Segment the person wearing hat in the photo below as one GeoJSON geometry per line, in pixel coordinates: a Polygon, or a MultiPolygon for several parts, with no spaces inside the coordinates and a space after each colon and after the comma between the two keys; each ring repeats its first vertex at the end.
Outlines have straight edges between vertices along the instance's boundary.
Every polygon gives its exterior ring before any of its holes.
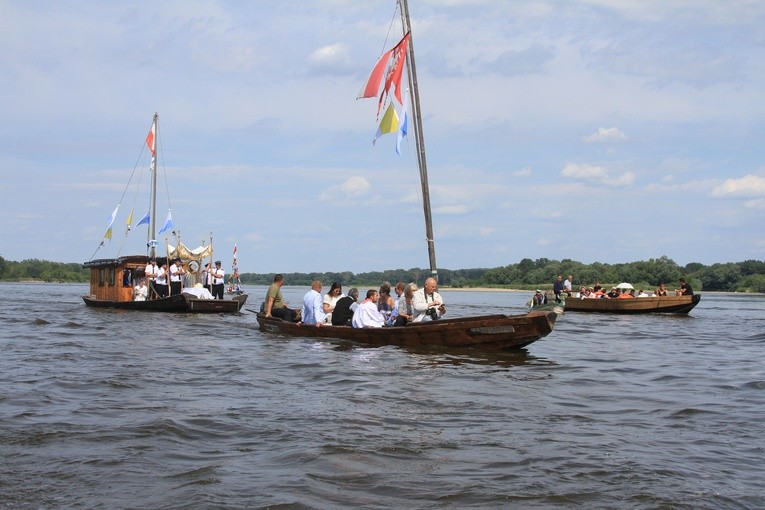
{"type": "Polygon", "coordinates": [[[541,289],[537,289],[532,299],[532,306],[534,306],[546,304],[547,300],[547,297],[545,293],[543,293],[541,289]]]}
{"type": "Polygon", "coordinates": [[[221,266],[221,261],[215,261],[215,268],[212,272],[212,288],[211,292],[215,299],[223,299],[224,291],[224,282],[225,272],[221,266]]]}
{"type": "Polygon", "coordinates": [[[342,297],[335,303],[335,307],[332,314],[332,325],[351,325],[351,321],[354,313],[358,306],[358,302],[357,302],[359,293],[358,289],[354,287],[349,290],[348,295],[342,297]]]}

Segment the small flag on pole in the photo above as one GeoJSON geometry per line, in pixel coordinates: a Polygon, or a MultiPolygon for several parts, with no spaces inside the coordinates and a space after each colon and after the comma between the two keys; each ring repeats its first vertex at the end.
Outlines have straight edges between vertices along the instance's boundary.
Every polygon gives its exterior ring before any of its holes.
{"type": "Polygon", "coordinates": [[[171,214],[171,210],[169,210],[168,213],[165,224],[164,225],[157,234],[161,234],[167,230],[173,227],[173,220],[171,214]]]}
{"type": "Polygon", "coordinates": [[[385,112],[373,140],[373,146],[377,139],[384,134],[390,133],[395,131],[398,129],[399,119],[392,102],[390,102],[385,112]]]}
{"type": "Polygon", "coordinates": [[[143,224],[148,224],[150,220],[150,212],[148,212],[137,222],[136,226],[139,226],[143,224]]]}

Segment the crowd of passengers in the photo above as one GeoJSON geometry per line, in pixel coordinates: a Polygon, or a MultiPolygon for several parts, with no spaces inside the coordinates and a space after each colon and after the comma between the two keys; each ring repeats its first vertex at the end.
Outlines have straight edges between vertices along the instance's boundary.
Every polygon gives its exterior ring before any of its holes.
{"type": "Polygon", "coordinates": [[[339,283],[333,282],[326,294],[322,294],[323,283],[318,280],[313,281],[310,290],[304,295],[301,309],[290,308],[282,297],[281,288],[284,283],[283,275],[277,274],[267,292],[262,311],[268,317],[275,317],[309,326],[320,327],[324,325],[351,326],[355,328],[397,326],[404,326],[410,322],[419,322],[438,319],[446,313],[444,302],[437,290],[437,281],[431,277],[426,279],[423,288],[419,289],[415,283],[406,284],[399,282],[392,289],[390,283],[384,282],[378,290],[372,288],[367,291],[363,300],[359,303],[359,291],[354,286],[345,295],[339,283]]]}
{"type": "MultiPolygon", "coordinates": [[[[553,286],[553,292],[556,302],[561,302],[564,297],[583,299],[616,299],[669,296],[670,292],[663,281],[659,285],[653,292],[641,289],[636,292],[634,288],[624,288],[612,287],[608,292],[597,280],[592,287],[581,286],[577,295],[572,289],[573,276],[569,275],[564,281],[562,275],[558,275],[557,279],[553,286]]],[[[679,288],[673,291],[673,295],[677,296],[686,295],[693,295],[693,291],[689,283],[686,282],[684,278],[679,278],[679,288]]],[[[538,289],[532,299],[532,304],[536,305],[547,304],[547,293],[538,289]]]]}

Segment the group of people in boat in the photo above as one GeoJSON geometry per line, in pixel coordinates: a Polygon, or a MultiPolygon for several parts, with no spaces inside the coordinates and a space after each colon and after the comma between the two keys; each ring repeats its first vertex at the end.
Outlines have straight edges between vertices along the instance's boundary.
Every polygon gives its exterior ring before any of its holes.
{"type": "MultiPolygon", "coordinates": [[[[184,286],[193,287],[186,279],[194,275],[185,269],[180,258],[171,259],[171,264],[168,268],[167,261],[157,265],[157,259],[151,259],[144,269],[144,277],[138,279],[133,291],[134,300],[139,301],[164,298],[170,295],[180,294],[184,290],[184,286]]],[[[211,263],[207,263],[201,273],[201,286],[209,292],[211,298],[224,300],[224,284],[225,272],[221,265],[221,261],[215,261],[215,268],[211,263]]]]}
{"type": "MultiPolygon", "coordinates": [[[[656,297],[669,296],[670,292],[663,281],[659,285],[653,292],[647,292],[641,289],[636,292],[634,288],[621,288],[613,287],[608,291],[600,285],[600,281],[596,281],[592,287],[580,287],[577,297],[581,299],[622,299],[646,297],[656,297]]],[[[575,296],[572,290],[573,276],[569,274],[566,280],[563,279],[562,275],[558,275],[553,287],[556,302],[561,302],[564,294],[568,297],[575,296]]],[[[673,295],[677,296],[686,295],[693,295],[693,291],[691,285],[683,278],[679,278],[679,288],[673,291],[673,295]]],[[[537,289],[531,301],[532,306],[542,305],[548,303],[547,293],[537,289]]]]}
{"type": "Polygon", "coordinates": [[[404,326],[410,322],[419,322],[438,319],[446,313],[444,301],[437,291],[437,280],[431,277],[426,279],[423,288],[419,289],[415,283],[406,284],[399,282],[391,290],[391,285],[385,281],[378,290],[370,288],[366,293],[363,301],[359,302],[359,292],[356,287],[349,289],[347,295],[343,293],[341,284],[333,282],[326,294],[322,294],[323,284],[318,280],[313,281],[310,290],[304,295],[302,308],[296,310],[289,307],[282,297],[281,288],[284,283],[283,275],[277,273],[267,291],[262,311],[268,317],[276,317],[289,322],[297,322],[305,326],[320,327],[329,325],[338,326],[349,326],[357,328],[396,326],[404,326]]]}

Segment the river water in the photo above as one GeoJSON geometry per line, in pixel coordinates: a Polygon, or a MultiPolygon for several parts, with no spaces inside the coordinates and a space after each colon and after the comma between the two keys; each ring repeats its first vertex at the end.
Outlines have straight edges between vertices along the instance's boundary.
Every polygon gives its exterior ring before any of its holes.
{"type": "MultiPolygon", "coordinates": [[[[0,312],[0,508],[571,508],[765,508],[765,296],[706,294],[689,316],[617,316],[565,313],[551,335],[514,354],[486,354],[442,351],[418,352],[396,347],[370,348],[352,344],[260,334],[252,312],[237,316],[156,314],[89,309],[82,303],[85,285],[1,284],[5,300],[0,312]]],[[[493,312],[521,313],[529,293],[448,291],[443,293],[451,316],[493,312]]],[[[286,300],[295,306],[307,289],[283,287],[286,300]]],[[[256,286],[245,309],[257,308],[266,288],[256,286]]]]}

